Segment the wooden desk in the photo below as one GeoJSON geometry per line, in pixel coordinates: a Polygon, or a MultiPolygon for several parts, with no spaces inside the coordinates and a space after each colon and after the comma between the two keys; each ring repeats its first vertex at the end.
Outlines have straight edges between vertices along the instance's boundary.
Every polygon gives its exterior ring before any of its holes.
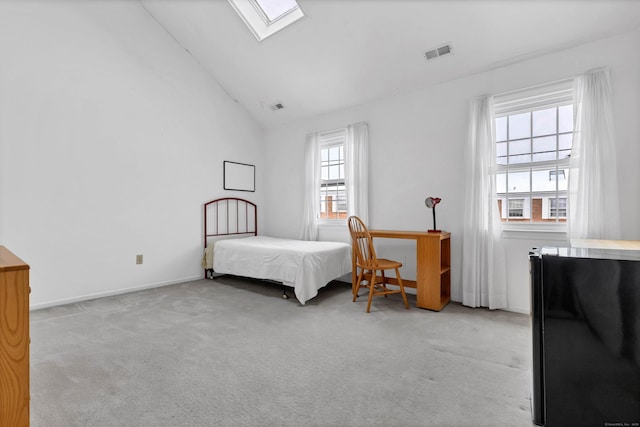
{"type": "MultiPolygon", "coordinates": [[[[416,288],[417,298],[417,307],[436,311],[440,311],[450,300],[450,232],[431,233],[423,231],[377,230],[368,230],[373,238],[388,238],[416,240],[417,252],[417,272],[415,281],[403,279],[404,287],[416,288]]],[[[353,261],[352,276],[352,288],[355,293],[356,278],[355,256],[351,256],[353,261]]],[[[388,283],[395,284],[399,283],[395,278],[389,278],[388,283]]]]}

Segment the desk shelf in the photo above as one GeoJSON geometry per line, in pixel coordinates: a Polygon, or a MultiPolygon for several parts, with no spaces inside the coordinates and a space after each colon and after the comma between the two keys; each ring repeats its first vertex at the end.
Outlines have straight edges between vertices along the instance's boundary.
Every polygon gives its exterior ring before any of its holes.
{"type": "Polygon", "coordinates": [[[439,233],[431,233],[427,238],[418,240],[418,261],[419,265],[423,265],[425,268],[419,268],[417,281],[426,285],[417,287],[417,307],[437,311],[442,310],[450,301],[451,276],[450,272],[451,268],[450,257],[450,233],[446,232],[439,233]]]}

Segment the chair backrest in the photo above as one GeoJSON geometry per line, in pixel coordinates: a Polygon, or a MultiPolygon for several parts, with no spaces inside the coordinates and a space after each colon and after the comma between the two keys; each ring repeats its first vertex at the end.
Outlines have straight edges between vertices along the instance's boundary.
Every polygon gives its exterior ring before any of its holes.
{"type": "Polygon", "coordinates": [[[371,236],[366,226],[360,218],[356,216],[350,216],[348,219],[348,225],[352,240],[356,258],[356,265],[361,268],[370,269],[377,264],[375,250],[371,236]]]}

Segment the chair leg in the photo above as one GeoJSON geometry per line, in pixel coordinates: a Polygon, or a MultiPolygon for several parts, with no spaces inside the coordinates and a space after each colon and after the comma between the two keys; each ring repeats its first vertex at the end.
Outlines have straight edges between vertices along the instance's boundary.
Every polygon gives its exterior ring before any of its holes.
{"type": "Polygon", "coordinates": [[[402,280],[398,269],[396,268],[395,270],[399,285],[401,293],[406,309],[409,309],[409,306],[407,298],[405,292],[402,280]]]}
{"type": "Polygon", "coordinates": [[[363,270],[361,270],[356,280],[356,286],[354,290],[353,291],[353,297],[352,302],[355,302],[357,297],[358,297],[358,293],[360,288],[363,275],[363,270]]]}
{"type": "Polygon", "coordinates": [[[356,287],[354,291],[353,296],[352,302],[355,302],[358,296],[359,291],[362,286],[362,282],[364,278],[366,272],[363,268],[363,270],[361,270],[357,278],[356,283],[356,287]]]}
{"type": "Polygon", "coordinates": [[[355,302],[358,295],[358,293],[360,286],[360,279],[358,276],[356,283],[356,287],[353,293],[352,303],[353,302],[355,302]]]}
{"type": "Polygon", "coordinates": [[[377,273],[374,269],[372,272],[371,280],[369,286],[369,294],[367,308],[366,312],[368,313],[370,312],[370,308],[372,301],[375,289],[376,279],[376,273],[377,273]]]}
{"type": "MultiPolygon", "coordinates": [[[[382,287],[385,292],[387,291],[386,284],[387,286],[387,281],[385,275],[385,271],[383,270],[381,270],[382,283],[382,287]]],[[[384,294],[384,296],[386,299],[388,295],[386,294],[384,294]]]]}

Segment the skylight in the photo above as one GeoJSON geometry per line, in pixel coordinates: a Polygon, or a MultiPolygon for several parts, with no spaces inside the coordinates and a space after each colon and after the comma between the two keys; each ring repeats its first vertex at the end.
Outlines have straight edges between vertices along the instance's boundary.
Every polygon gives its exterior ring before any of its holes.
{"type": "Polygon", "coordinates": [[[305,16],[295,0],[228,0],[231,5],[252,32],[258,41],[261,41],[305,16]]]}
{"type": "Polygon", "coordinates": [[[295,9],[300,8],[295,0],[254,0],[266,16],[269,22],[273,22],[284,16],[295,9]]]}

